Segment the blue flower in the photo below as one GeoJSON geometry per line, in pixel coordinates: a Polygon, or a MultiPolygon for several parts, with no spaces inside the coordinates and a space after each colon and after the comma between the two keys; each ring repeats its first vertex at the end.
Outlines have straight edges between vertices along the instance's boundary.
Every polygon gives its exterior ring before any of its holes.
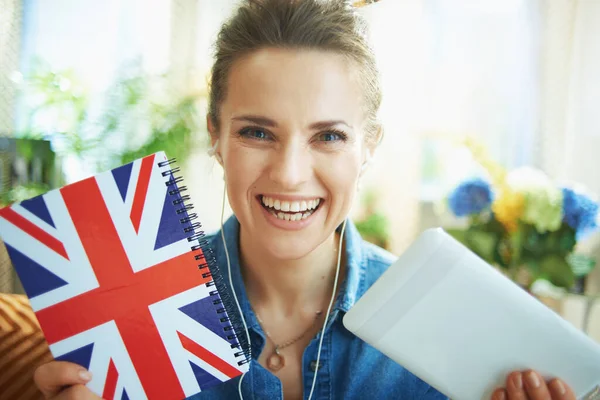
{"type": "Polygon", "coordinates": [[[474,178],[463,182],[453,190],[448,199],[449,207],[456,216],[461,217],[479,213],[487,208],[491,205],[493,198],[492,190],[490,184],[486,181],[480,178],[474,178]]]}
{"type": "Polygon", "coordinates": [[[598,228],[597,223],[598,210],[599,208],[598,204],[588,197],[582,194],[576,192],[568,188],[563,188],[563,207],[564,221],[576,231],[578,238],[598,228]]]}

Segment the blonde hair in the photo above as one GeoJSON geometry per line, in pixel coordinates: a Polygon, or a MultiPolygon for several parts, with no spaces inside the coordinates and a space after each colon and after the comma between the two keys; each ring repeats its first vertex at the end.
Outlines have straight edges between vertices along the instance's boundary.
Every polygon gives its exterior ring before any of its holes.
{"type": "Polygon", "coordinates": [[[366,121],[365,131],[368,138],[374,139],[379,137],[380,128],[376,118],[381,102],[381,89],[374,55],[367,41],[367,30],[365,22],[345,0],[244,0],[235,13],[221,28],[215,44],[215,61],[212,67],[209,94],[209,114],[213,125],[218,131],[219,123],[219,108],[226,96],[227,81],[230,69],[235,61],[252,52],[265,48],[307,49],[329,51],[348,57],[356,66],[363,89],[366,121]]]}

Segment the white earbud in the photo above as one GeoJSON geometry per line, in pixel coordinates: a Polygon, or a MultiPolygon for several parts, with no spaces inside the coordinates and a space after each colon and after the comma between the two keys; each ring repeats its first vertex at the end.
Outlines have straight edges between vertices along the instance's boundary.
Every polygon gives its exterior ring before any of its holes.
{"type": "Polygon", "coordinates": [[[361,173],[363,173],[367,168],[370,165],[372,156],[370,150],[367,150],[366,153],[365,161],[363,163],[361,167],[361,173]]]}
{"type": "Polygon", "coordinates": [[[213,155],[221,165],[223,165],[223,161],[222,157],[218,151],[217,150],[219,140],[217,139],[214,144],[207,152],[208,155],[212,157],[213,155]]]}

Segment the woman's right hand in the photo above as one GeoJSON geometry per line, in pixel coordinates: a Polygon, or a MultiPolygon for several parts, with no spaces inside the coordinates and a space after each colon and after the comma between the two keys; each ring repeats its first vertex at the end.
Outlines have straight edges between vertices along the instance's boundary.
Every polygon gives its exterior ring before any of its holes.
{"type": "Polygon", "coordinates": [[[34,374],[34,380],[37,387],[43,394],[45,399],[58,400],[101,400],[101,398],[94,394],[84,385],[91,380],[91,374],[84,368],[74,363],[58,361],[52,361],[37,368],[34,374]]]}

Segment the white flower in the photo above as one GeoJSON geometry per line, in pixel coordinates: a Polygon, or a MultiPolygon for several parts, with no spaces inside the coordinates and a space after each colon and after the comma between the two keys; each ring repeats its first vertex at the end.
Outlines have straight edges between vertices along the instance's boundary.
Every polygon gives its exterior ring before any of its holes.
{"type": "Polygon", "coordinates": [[[556,189],[551,179],[542,171],[528,166],[526,167],[521,167],[513,170],[507,175],[506,180],[507,184],[516,191],[524,191],[526,192],[531,190],[551,188],[556,189]]]}

